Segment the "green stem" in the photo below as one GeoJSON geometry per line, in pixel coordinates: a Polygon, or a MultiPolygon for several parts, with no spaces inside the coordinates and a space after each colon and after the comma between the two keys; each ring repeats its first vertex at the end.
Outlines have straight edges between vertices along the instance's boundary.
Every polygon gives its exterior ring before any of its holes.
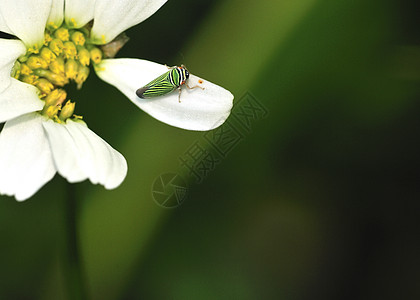
{"type": "Polygon", "coordinates": [[[87,299],[80,259],[78,240],[77,219],[77,210],[78,212],[77,201],[75,194],[74,185],[67,183],[67,193],[65,209],[66,225],[66,258],[67,256],[66,265],[66,275],[68,294],[68,299],[83,300],[87,299]]]}

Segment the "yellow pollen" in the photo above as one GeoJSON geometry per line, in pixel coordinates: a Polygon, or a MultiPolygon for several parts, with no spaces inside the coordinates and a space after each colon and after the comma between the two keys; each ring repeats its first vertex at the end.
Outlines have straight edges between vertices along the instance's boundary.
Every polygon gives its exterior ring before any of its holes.
{"type": "MultiPolygon", "coordinates": [[[[73,29],[76,24],[75,19],[71,19],[68,23],[59,28],[52,22],[48,23],[45,30],[43,43],[31,47],[27,47],[27,52],[16,60],[12,69],[11,76],[21,81],[37,87],[38,91],[38,96],[44,103],[44,107],[39,113],[59,123],[63,123],[69,118],[76,120],[83,118],[80,116],[74,115],[75,103],[67,99],[67,92],[61,88],[71,82],[75,83],[79,90],[88,77],[90,72],[89,65],[92,64],[95,68],[102,61],[103,55],[103,51],[91,42],[90,35],[90,24],[83,28],[73,29]]],[[[101,36],[104,43],[105,41],[105,36],[101,36]]]]}

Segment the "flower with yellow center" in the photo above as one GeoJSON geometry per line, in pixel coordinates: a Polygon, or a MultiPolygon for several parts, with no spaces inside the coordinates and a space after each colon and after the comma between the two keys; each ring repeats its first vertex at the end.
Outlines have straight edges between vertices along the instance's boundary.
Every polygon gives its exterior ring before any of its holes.
{"type": "Polygon", "coordinates": [[[182,95],[182,101],[178,102],[178,92],[148,100],[138,98],[135,91],[166,71],[166,66],[139,59],[111,59],[104,48],[117,40],[123,31],[145,20],[160,8],[166,0],[10,0],[0,0],[0,31],[13,35],[17,39],[0,39],[0,122],[6,122],[0,134],[0,194],[14,196],[18,200],[24,200],[30,197],[58,172],[70,182],[77,182],[88,179],[95,184],[101,184],[110,190],[120,185],[127,173],[127,164],[123,156],[88,128],[82,118],[73,114],[77,99],[69,99],[64,86],[74,81],[80,89],[88,77],[91,65],[100,78],[116,87],[140,108],[156,119],[176,127],[192,130],[209,130],[221,125],[230,113],[233,97],[227,90],[191,75],[189,80],[192,87],[199,81],[202,88],[182,95]]]}

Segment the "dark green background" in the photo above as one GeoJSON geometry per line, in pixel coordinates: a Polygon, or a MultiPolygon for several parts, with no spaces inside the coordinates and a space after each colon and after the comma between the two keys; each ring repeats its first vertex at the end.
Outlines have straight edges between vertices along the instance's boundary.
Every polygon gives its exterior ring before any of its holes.
{"type": "Polygon", "coordinates": [[[203,133],[186,131],[160,123],[141,111],[113,87],[101,81],[92,73],[81,92],[71,90],[71,98],[77,101],[76,113],[82,114],[90,127],[126,157],[129,168],[127,178],[117,190],[109,191],[86,182],[70,186],[58,175],[32,198],[21,204],[8,197],[0,198],[0,299],[68,299],[68,282],[73,270],[68,258],[66,216],[68,195],[74,195],[76,203],[80,253],[86,290],[90,299],[411,299],[420,299],[419,252],[419,217],[420,45],[418,13],[420,7],[417,1],[377,0],[253,0],[210,1],[170,0],[151,18],[126,32],[132,38],[117,57],[136,57],[171,65],[186,64],[192,73],[225,87],[233,93],[237,102],[248,91],[268,110],[268,117],[253,122],[251,132],[244,133],[244,138],[200,185],[190,179],[188,199],[178,208],[168,210],[157,205],[152,198],[152,182],[162,173],[182,171],[178,159],[194,142],[203,138],[203,133]]]}

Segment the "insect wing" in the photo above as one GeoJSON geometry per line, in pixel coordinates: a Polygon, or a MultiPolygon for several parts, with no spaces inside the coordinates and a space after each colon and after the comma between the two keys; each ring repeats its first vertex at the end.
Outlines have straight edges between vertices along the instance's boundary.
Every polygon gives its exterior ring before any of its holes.
{"type": "Polygon", "coordinates": [[[169,71],[163,74],[144,86],[136,91],[137,96],[140,98],[146,99],[148,98],[152,98],[165,95],[171,92],[177,88],[177,86],[172,83],[170,79],[170,74],[172,70],[169,71]]]}

